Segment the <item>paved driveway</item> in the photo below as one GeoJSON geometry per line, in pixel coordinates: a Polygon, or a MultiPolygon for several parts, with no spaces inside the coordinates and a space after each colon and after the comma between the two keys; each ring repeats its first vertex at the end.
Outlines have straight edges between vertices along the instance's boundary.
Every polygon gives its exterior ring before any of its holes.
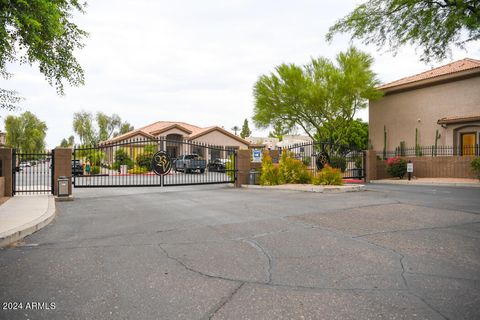
{"type": "Polygon", "coordinates": [[[188,187],[77,190],[75,202],[58,203],[58,217],[54,223],[26,240],[22,246],[0,251],[0,301],[55,303],[55,310],[0,310],[0,319],[353,319],[479,319],[480,314],[480,190],[406,186],[371,186],[369,191],[343,194],[320,194],[242,189],[238,190],[227,187],[198,186],[188,187]]]}

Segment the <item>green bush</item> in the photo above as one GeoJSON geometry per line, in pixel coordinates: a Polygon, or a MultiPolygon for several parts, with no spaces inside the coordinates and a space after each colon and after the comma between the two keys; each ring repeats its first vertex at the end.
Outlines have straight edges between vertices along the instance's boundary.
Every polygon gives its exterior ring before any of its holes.
{"type": "Polygon", "coordinates": [[[230,155],[229,159],[230,160],[225,163],[225,171],[227,175],[232,181],[234,180],[235,172],[235,164],[234,159],[235,161],[235,155],[233,154],[231,155],[230,155]]]}
{"type": "Polygon", "coordinates": [[[100,172],[100,167],[98,166],[91,166],[90,174],[95,175],[95,174],[99,174],[100,172]]]}
{"type": "Polygon", "coordinates": [[[281,177],[282,183],[290,183],[295,184],[299,183],[303,184],[311,182],[311,177],[310,173],[307,168],[302,161],[295,159],[293,153],[285,150],[282,154],[280,161],[279,169],[281,177]]]}
{"type": "Polygon", "coordinates": [[[136,157],[136,164],[140,167],[144,168],[148,171],[151,167],[152,158],[153,154],[147,153],[143,153],[145,154],[141,154],[136,157]]]}
{"type": "Polygon", "coordinates": [[[471,166],[478,179],[480,180],[480,157],[478,157],[471,161],[471,166]]]}
{"type": "Polygon", "coordinates": [[[144,167],[136,167],[127,171],[129,172],[127,173],[132,174],[143,174],[148,172],[148,169],[144,167]]]}
{"type": "Polygon", "coordinates": [[[302,160],[303,164],[308,167],[309,166],[311,165],[311,157],[304,157],[302,160]]]}
{"type": "Polygon", "coordinates": [[[272,163],[272,160],[268,153],[269,152],[265,152],[263,156],[262,163],[262,168],[260,178],[260,185],[264,185],[268,186],[277,185],[283,183],[279,168],[279,166],[272,163]]]}
{"type": "Polygon", "coordinates": [[[407,163],[405,159],[399,157],[395,157],[393,158],[389,158],[387,161],[387,173],[392,177],[397,177],[401,179],[404,177],[407,171],[407,163]]]}
{"type": "Polygon", "coordinates": [[[116,167],[118,171],[118,169],[120,166],[121,165],[127,165],[129,170],[130,169],[133,167],[133,162],[128,154],[126,150],[122,149],[118,149],[115,153],[115,162],[113,166],[111,167],[116,167]]]}
{"type": "Polygon", "coordinates": [[[317,185],[343,185],[342,174],[340,169],[334,168],[328,165],[326,165],[317,175],[312,178],[312,184],[317,185]]]}
{"type": "Polygon", "coordinates": [[[346,158],[341,156],[332,156],[331,158],[330,156],[329,166],[331,166],[333,168],[337,168],[341,170],[341,172],[344,172],[346,169],[347,164],[346,162],[346,158]]]}

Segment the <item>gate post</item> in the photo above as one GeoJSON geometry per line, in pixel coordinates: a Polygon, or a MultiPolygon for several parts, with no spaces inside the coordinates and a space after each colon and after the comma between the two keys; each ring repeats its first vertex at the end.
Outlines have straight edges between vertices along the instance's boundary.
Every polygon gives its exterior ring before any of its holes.
{"type": "Polygon", "coordinates": [[[4,192],[3,196],[10,197],[14,195],[13,182],[13,168],[15,165],[13,162],[13,153],[11,148],[0,148],[0,154],[1,170],[0,185],[3,184],[4,188],[4,192]]]}
{"type": "Polygon", "coordinates": [[[372,180],[376,180],[377,178],[377,161],[376,152],[373,150],[367,150],[366,153],[366,169],[365,182],[369,183],[372,180]]]}
{"type": "Polygon", "coordinates": [[[58,197],[58,177],[63,176],[70,178],[70,181],[68,190],[69,196],[72,195],[72,187],[71,183],[72,171],[72,148],[56,148],[53,153],[53,182],[52,180],[53,185],[54,195],[58,197]]]}
{"type": "Polygon", "coordinates": [[[250,153],[251,151],[249,149],[245,150],[241,149],[237,151],[236,167],[237,171],[237,178],[235,182],[235,187],[241,187],[242,184],[247,184],[248,182],[248,176],[250,169],[250,153]]]}

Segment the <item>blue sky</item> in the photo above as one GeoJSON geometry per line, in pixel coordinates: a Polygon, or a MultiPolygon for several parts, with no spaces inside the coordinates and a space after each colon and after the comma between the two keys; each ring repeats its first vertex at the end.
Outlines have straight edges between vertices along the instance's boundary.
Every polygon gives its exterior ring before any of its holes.
{"type": "MultiPolygon", "coordinates": [[[[86,72],[86,85],[78,88],[67,87],[65,96],[59,97],[46,82],[36,66],[12,65],[9,70],[15,75],[11,80],[0,80],[2,88],[18,90],[26,100],[15,114],[30,110],[48,125],[47,142],[49,148],[58,145],[61,139],[72,134],[72,113],[82,110],[93,112],[117,113],[137,128],[158,120],[182,121],[201,126],[219,125],[229,129],[235,125],[241,126],[245,118],[251,119],[253,108],[252,88],[259,75],[271,72],[275,66],[283,62],[305,64],[313,57],[322,56],[332,58],[339,52],[347,49],[350,43],[347,35],[336,36],[332,43],[326,43],[324,35],[334,22],[348,13],[361,1],[344,0],[330,1],[299,0],[295,1],[245,0],[166,1],[154,0],[122,1],[103,0],[89,2],[85,15],[75,15],[76,22],[90,33],[85,48],[75,54],[86,72]]],[[[365,47],[354,41],[353,44],[375,57],[374,69],[382,83],[427,70],[433,67],[466,57],[480,58],[480,47],[479,43],[468,45],[468,51],[455,49],[451,58],[428,66],[421,62],[412,47],[403,48],[395,57],[386,50],[380,52],[374,47],[365,47]]],[[[368,112],[364,109],[358,116],[367,119],[368,112]]],[[[265,131],[254,130],[254,135],[267,135],[265,131]]],[[[9,112],[1,110],[2,120],[9,112]]]]}

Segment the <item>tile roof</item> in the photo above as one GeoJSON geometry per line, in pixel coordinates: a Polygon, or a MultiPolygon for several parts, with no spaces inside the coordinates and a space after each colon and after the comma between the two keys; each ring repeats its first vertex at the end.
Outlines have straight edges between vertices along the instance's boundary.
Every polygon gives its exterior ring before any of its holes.
{"type": "Polygon", "coordinates": [[[480,121],[480,114],[476,114],[478,115],[464,116],[450,116],[444,117],[438,120],[437,123],[440,124],[445,124],[462,123],[471,122],[480,121]]]}
{"type": "Polygon", "coordinates": [[[385,89],[402,85],[417,82],[423,80],[435,78],[441,76],[457,73],[458,72],[470,70],[478,68],[480,69],[480,60],[473,59],[469,58],[464,58],[466,59],[459,60],[418,74],[400,79],[380,86],[379,89],[385,89]]]}

